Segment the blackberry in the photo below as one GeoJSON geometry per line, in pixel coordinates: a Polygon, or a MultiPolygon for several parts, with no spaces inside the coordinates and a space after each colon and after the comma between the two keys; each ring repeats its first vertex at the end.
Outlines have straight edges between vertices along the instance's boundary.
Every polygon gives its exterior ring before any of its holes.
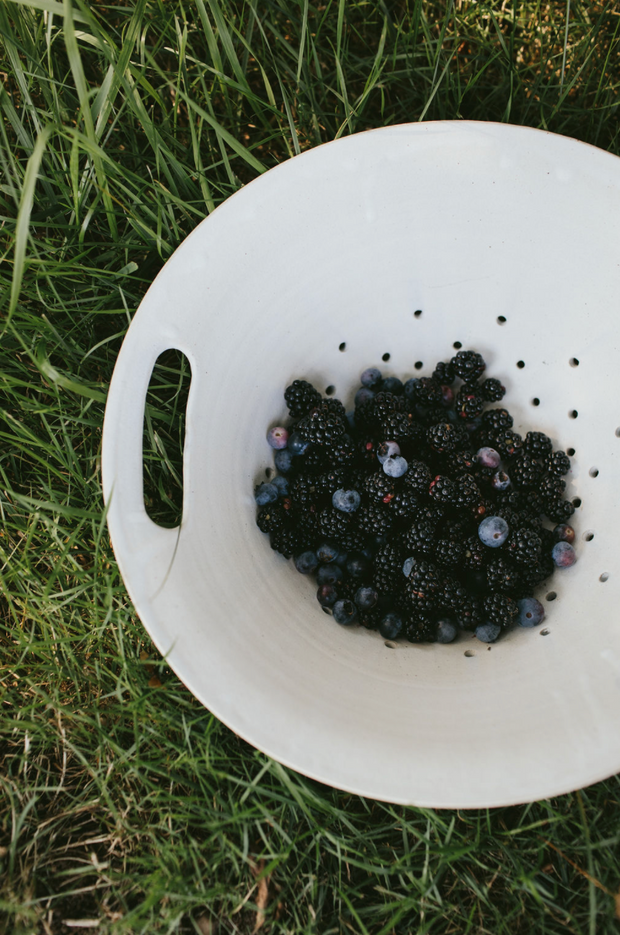
{"type": "Polygon", "coordinates": [[[324,401],[309,412],[298,424],[296,429],[303,439],[317,445],[325,445],[332,446],[338,443],[345,434],[345,424],[342,418],[330,408],[330,404],[337,401],[324,401]]]}
{"type": "Polygon", "coordinates": [[[322,399],[321,395],[309,382],[302,380],[294,380],[292,384],[285,390],[284,397],[292,418],[297,419],[301,418],[308,414],[310,410],[319,405],[322,399]]]}
{"type": "Polygon", "coordinates": [[[365,465],[376,466],[378,462],[377,459],[377,454],[378,444],[374,437],[369,436],[365,436],[362,440],[357,443],[357,447],[358,459],[365,465]]]}
{"type": "Polygon", "coordinates": [[[545,514],[550,521],[557,523],[566,523],[568,519],[572,516],[575,511],[575,507],[570,501],[559,498],[557,499],[548,501],[545,506],[545,514]]]}
{"type": "Polygon", "coordinates": [[[552,443],[550,438],[544,433],[535,431],[531,431],[527,433],[524,442],[525,453],[534,458],[540,458],[552,452],[552,443]]]}
{"type": "Polygon", "coordinates": [[[265,533],[271,533],[283,528],[287,525],[288,518],[287,511],[280,503],[275,503],[262,508],[257,515],[256,522],[260,530],[265,533]]]}
{"type": "Polygon", "coordinates": [[[519,493],[521,506],[521,509],[532,517],[539,517],[544,511],[544,506],[543,499],[540,493],[536,490],[529,489],[519,493]]]}
{"type": "Polygon", "coordinates": [[[367,629],[374,630],[378,630],[384,613],[373,608],[372,610],[359,611],[358,614],[359,623],[367,629]]]}
{"type": "Polygon", "coordinates": [[[422,614],[415,614],[405,618],[402,634],[410,643],[436,642],[436,625],[429,616],[422,614]]]}
{"type": "Polygon", "coordinates": [[[445,422],[441,422],[432,426],[426,430],[426,439],[431,448],[435,451],[439,453],[454,451],[459,440],[459,434],[454,426],[445,422]]]}
{"type": "Polygon", "coordinates": [[[504,397],[506,390],[499,380],[493,378],[485,379],[480,386],[480,391],[483,397],[486,402],[499,402],[504,397]]]}
{"type": "Polygon", "coordinates": [[[419,554],[429,554],[433,551],[436,538],[436,525],[425,519],[419,519],[414,522],[403,536],[403,544],[408,552],[419,554]]]}
{"type": "Polygon", "coordinates": [[[411,421],[407,414],[403,412],[392,412],[383,418],[379,424],[377,430],[379,435],[382,439],[400,442],[404,439],[411,437],[411,421]]]}
{"type": "Polygon", "coordinates": [[[370,499],[375,502],[389,503],[393,499],[395,492],[395,486],[393,481],[382,471],[368,475],[365,482],[365,491],[370,499]]]}
{"type": "Polygon", "coordinates": [[[505,629],[515,622],[518,612],[518,607],[515,601],[510,597],[504,594],[497,593],[493,593],[484,598],[482,605],[484,615],[486,620],[499,626],[505,629]]]}
{"type": "Polygon", "coordinates": [[[357,446],[349,434],[344,434],[334,445],[328,447],[326,453],[329,460],[334,466],[348,466],[355,462],[358,453],[357,446]]]}
{"type": "Polygon", "coordinates": [[[432,477],[430,470],[426,464],[420,460],[410,459],[408,470],[404,476],[403,481],[404,485],[412,491],[421,495],[427,495],[432,477]]]}
{"type": "Polygon", "coordinates": [[[435,370],[433,371],[432,378],[441,385],[449,386],[452,385],[455,379],[455,372],[451,362],[441,362],[441,361],[436,364],[435,370]]]}
{"type": "Polygon", "coordinates": [[[316,514],[316,526],[317,538],[331,540],[348,550],[363,547],[364,538],[357,528],[357,523],[353,515],[344,513],[329,505],[316,514]]]}
{"type": "Polygon", "coordinates": [[[503,556],[499,556],[490,561],[486,569],[487,585],[489,590],[510,594],[515,592],[518,588],[520,584],[520,576],[518,570],[503,556]]]}
{"type": "Polygon", "coordinates": [[[566,482],[556,475],[548,473],[543,473],[537,485],[537,490],[544,503],[551,501],[552,502],[560,498],[566,487],[566,482]]]}
{"type": "Polygon", "coordinates": [[[434,545],[434,556],[435,560],[440,566],[448,568],[459,566],[462,561],[464,551],[464,547],[460,542],[449,539],[437,539],[434,545]]]}
{"type": "Polygon", "coordinates": [[[481,606],[479,600],[472,596],[462,584],[455,578],[447,577],[444,581],[438,600],[438,605],[454,614],[460,627],[467,630],[474,629],[482,620],[481,606]]]}
{"type": "Polygon", "coordinates": [[[321,496],[322,491],[319,493],[318,478],[314,476],[304,474],[299,476],[291,483],[290,490],[290,498],[294,506],[302,508],[307,508],[317,503],[321,496]]]}
{"type": "Polygon", "coordinates": [[[481,421],[482,429],[490,432],[496,434],[503,430],[512,428],[513,424],[513,418],[506,409],[502,408],[488,410],[482,414],[481,421]]]}
{"type": "Polygon", "coordinates": [[[430,562],[420,561],[414,565],[405,583],[404,593],[412,606],[420,613],[427,613],[433,610],[442,584],[441,574],[438,566],[430,562]]]}
{"type": "Polygon", "coordinates": [[[476,419],[483,411],[485,403],[484,398],[470,385],[464,384],[458,392],[455,404],[455,409],[459,417],[463,419],[470,420],[476,419]]]}
{"type": "Polygon", "coordinates": [[[523,440],[521,435],[510,429],[503,429],[493,434],[492,439],[494,446],[503,458],[510,457],[519,457],[523,452],[523,440]]]}
{"type": "Polygon", "coordinates": [[[475,504],[479,504],[482,498],[480,491],[473,476],[469,474],[465,473],[460,475],[455,483],[455,494],[452,502],[455,508],[459,510],[464,509],[475,504]]]}
{"type": "Polygon", "coordinates": [[[557,476],[563,476],[569,472],[571,465],[570,460],[564,451],[558,450],[554,452],[546,455],[543,462],[547,471],[557,476]]]}
{"type": "Polygon", "coordinates": [[[400,487],[396,492],[389,504],[389,510],[392,515],[398,519],[405,520],[413,517],[417,511],[419,506],[419,500],[414,492],[406,488],[400,487]]]}
{"type": "Polygon", "coordinates": [[[374,424],[378,425],[394,412],[404,412],[406,407],[404,397],[395,395],[388,392],[378,392],[370,404],[372,411],[372,419],[374,424]]]}
{"type": "Polygon", "coordinates": [[[319,445],[309,447],[307,451],[303,456],[303,465],[304,471],[311,473],[320,473],[331,467],[328,450],[319,445]]]}
{"type": "Polygon", "coordinates": [[[455,502],[457,494],[457,489],[455,483],[448,476],[438,475],[430,482],[428,493],[436,502],[446,505],[450,505],[455,502]]]}
{"type": "Polygon", "coordinates": [[[357,514],[357,523],[359,531],[365,535],[372,536],[380,536],[388,534],[391,530],[394,524],[394,519],[391,514],[391,510],[386,509],[382,504],[371,503],[358,509],[357,514]]]}
{"type": "Polygon", "coordinates": [[[311,540],[306,530],[301,528],[285,526],[270,533],[270,540],[271,548],[283,555],[287,559],[292,557],[292,555],[303,551],[311,544],[311,540]]]}
{"type": "Polygon", "coordinates": [[[524,527],[522,527],[511,532],[506,543],[506,551],[515,562],[519,565],[529,566],[537,562],[541,553],[542,541],[539,535],[535,531],[524,527]]]}
{"type": "Polygon", "coordinates": [[[433,378],[421,377],[415,385],[415,401],[422,406],[441,406],[443,398],[441,384],[433,378]]]}
{"type": "Polygon", "coordinates": [[[533,487],[537,487],[543,472],[542,464],[525,454],[512,464],[510,470],[510,475],[513,485],[518,489],[533,487]]]}
{"type": "Polygon", "coordinates": [[[455,356],[451,359],[451,364],[456,375],[466,383],[473,383],[480,377],[486,368],[486,363],[480,354],[474,351],[459,350],[455,356]]]}
{"type": "Polygon", "coordinates": [[[373,585],[379,593],[387,594],[395,590],[404,578],[402,571],[402,567],[405,556],[400,544],[389,542],[378,550],[373,560],[373,585]]]}
{"type": "Polygon", "coordinates": [[[481,569],[485,565],[486,554],[487,550],[480,540],[477,534],[466,539],[464,543],[463,564],[464,568],[475,570],[481,569]]]}
{"type": "MultiPolygon", "coordinates": [[[[539,585],[553,574],[555,570],[555,564],[549,555],[543,555],[537,562],[522,569],[520,575],[523,589],[533,589],[539,585]]],[[[521,592],[517,592],[521,596],[521,592]]]]}
{"type": "Polygon", "coordinates": [[[332,498],[330,497],[335,491],[343,488],[354,489],[358,489],[355,484],[350,483],[351,479],[347,472],[340,468],[333,468],[313,478],[315,488],[319,496],[332,498]]]}

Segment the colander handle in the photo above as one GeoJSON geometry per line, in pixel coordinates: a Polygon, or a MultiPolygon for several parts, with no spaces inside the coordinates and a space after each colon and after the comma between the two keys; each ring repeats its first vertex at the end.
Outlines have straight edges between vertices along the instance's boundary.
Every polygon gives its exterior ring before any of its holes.
{"type": "Polygon", "coordinates": [[[163,528],[151,520],[145,511],[143,484],[143,428],[146,397],[154,364],[161,353],[174,347],[185,353],[192,367],[192,355],[183,347],[174,328],[160,323],[156,328],[135,327],[135,320],[126,336],[117,360],[109,390],[104,421],[102,448],[102,484],[110,535],[123,578],[138,609],[140,598],[136,591],[146,587],[145,597],[150,598],[167,575],[179,540],[180,528],[172,529],[163,528]]]}

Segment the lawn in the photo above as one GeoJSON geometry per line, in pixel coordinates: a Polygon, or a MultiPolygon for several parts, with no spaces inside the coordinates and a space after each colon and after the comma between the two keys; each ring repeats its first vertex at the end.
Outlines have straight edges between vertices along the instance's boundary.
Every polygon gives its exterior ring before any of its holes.
{"type": "MultiPolygon", "coordinates": [[[[126,5],[48,0],[8,0],[0,5],[2,213],[0,388],[0,636],[2,643],[0,690],[0,932],[21,933],[306,933],[503,935],[617,932],[620,918],[620,788],[617,777],[568,795],[527,805],[465,812],[398,807],[342,793],[301,777],[254,750],[202,708],[159,658],[128,600],[107,536],[100,485],[101,434],[107,388],[124,334],[145,291],[166,260],[200,220],[256,175],[313,146],[368,128],[419,120],[487,119],[547,129],[620,153],[620,10],[616,2],[473,0],[327,0],[316,5],[308,0],[132,0],[126,5]]],[[[172,525],[178,515],[183,398],[188,378],[177,356],[169,354],[152,379],[145,430],[146,498],[152,515],[172,525]]]]}

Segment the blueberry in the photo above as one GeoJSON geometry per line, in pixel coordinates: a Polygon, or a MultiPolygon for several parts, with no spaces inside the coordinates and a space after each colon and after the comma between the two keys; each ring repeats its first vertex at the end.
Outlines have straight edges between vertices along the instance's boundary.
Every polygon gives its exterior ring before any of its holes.
{"type": "Polygon", "coordinates": [[[498,468],[502,457],[495,449],[488,447],[481,447],[476,453],[475,457],[478,464],[483,467],[492,468],[498,468]]]}
{"type": "Polygon", "coordinates": [[[478,528],[478,534],[481,541],[484,545],[493,548],[499,548],[506,540],[509,533],[509,528],[507,523],[503,518],[496,516],[492,516],[484,519],[480,524],[478,528]]]}
{"type": "Polygon", "coordinates": [[[382,620],[379,627],[379,630],[382,636],[386,639],[392,639],[396,638],[402,629],[403,625],[403,621],[401,617],[394,613],[388,613],[382,620]]]}
{"type": "Polygon", "coordinates": [[[288,450],[295,455],[301,455],[305,453],[309,445],[309,442],[303,439],[299,433],[293,432],[288,439],[288,450]]]}
{"type": "Polygon", "coordinates": [[[354,601],[359,610],[371,610],[377,603],[378,599],[378,595],[377,591],[370,587],[359,587],[354,596],[354,601]]]}
{"type": "Polygon", "coordinates": [[[291,472],[293,468],[293,453],[288,449],[284,449],[276,450],[274,454],[274,463],[278,471],[283,474],[286,474],[291,472]]]}
{"type": "Polygon", "coordinates": [[[403,476],[408,469],[408,462],[400,455],[393,457],[388,457],[383,464],[383,470],[389,477],[398,478],[403,476]]]}
{"type": "Polygon", "coordinates": [[[382,378],[381,372],[376,368],[367,368],[362,373],[360,377],[360,382],[363,387],[371,388],[379,384],[382,378]]]}
{"type": "Polygon", "coordinates": [[[270,446],[275,449],[283,449],[287,447],[289,434],[285,428],[280,425],[269,430],[267,434],[267,440],[270,446]]]}
{"type": "Polygon", "coordinates": [[[370,569],[371,565],[370,561],[365,557],[359,553],[351,553],[346,562],[346,569],[348,573],[352,578],[356,579],[364,577],[370,569]]]}
{"type": "Polygon", "coordinates": [[[406,381],[403,388],[404,394],[409,400],[414,400],[417,394],[417,389],[420,383],[419,378],[413,377],[406,381]]]}
{"type": "Polygon", "coordinates": [[[491,481],[491,485],[494,490],[501,491],[507,490],[511,485],[511,480],[508,474],[501,470],[494,474],[491,481]]]}
{"type": "Polygon", "coordinates": [[[316,551],[317,556],[320,562],[327,563],[335,561],[339,555],[339,547],[327,541],[320,544],[316,551]]]}
{"type": "Polygon", "coordinates": [[[360,494],[354,490],[349,490],[339,489],[332,495],[332,505],[337,509],[345,513],[351,513],[356,511],[360,505],[361,501],[360,494]]]}
{"type": "Polygon", "coordinates": [[[478,431],[482,424],[482,420],[479,416],[465,422],[465,428],[468,433],[472,434],[478,431]]]}
{"type": "Polygon", "coordinates": [[[499,625],[488,622],[480,625],[475,630],[475,636],[480,640],[487,643],[494,642],[499,635],[501,628],[499,625]]]}
{"type": "Polygon", "coordinates": [[[377,460],[383,465],[388,458],[400,455],[400,448],[396,441],[385,441],[380,444],[377,449],[377,460]]]}
{"type": "Polygon", "coordinates": [[[315,552],[308,550],[295,557],[294,562],[296,569],[302,574],[310,574],[314,572],[318,565],[318,559],[315,552]]]}
{"type": "Polygon", "coordinates": [[[438,643],[449,643],[453,641],[457,634],[457,626],[454,621],[447,617],[438,619],[436,638],[438,643]]]}
{"type": "Polygon", "coordinates": [[[317,591],[317,599],[322,607],[333,607],[339,597],[337,589],[331,584],[322,584],[317,591]]]}
{"type": "Polygon", "coordinates": [[[570,525],[564,524],[557,524],[553,530],[556,541],[564,541],[572,544],[575,537],[575,530],[570,525]]]}
{"type": "Polygon", "coordinates": [[[407,558],[404,562],[402,568],[403,574],[407,577],[409,576],[414,565],[416,561],[413,556],[407,558]]]}
{"type": "Polygon", "coordinates": [[[257,486],[255,490],[255,500],[258,506],[262,506],[274,502],[278,499],[278,488],[273,484],[264,482],[257,486]]]}
{"type": "Polygon", "coordinates": [[[277,490],[280,497],[288,496],[289,490],[289,485],[288,481],[285,477],[277,475],[279,476],[274,477],[271,483],[277,490]]]}
{"type": "Polygon", "coordinates": [[[366,387],[363,387],[357,391],[354,398],[354,403],[355,407],[359,407],[373,399],[376,394],[371,390],[366,387]]]}
{"type": "Polygon", "coordinates": [[[345,575],[344,571],[341,566],[335,563],[330,563],[325,565],[321,565],[318,569],[317,574],[317,584],[322,585],[328,584],[331,585],[337,585],[343,582],[345,575]]]}
{"type": "Polygon", "coordinates": [[[399,378],[391,376],[384,379],[381,386],[381,392],[389,392],[395,395],[399,395],[403,393],[403,383],[399,378]]]}
{"type": "Polygon", "coordinates": [[[554,545],[551,554],[553,560],[556,566],[560,568],[570,567],[576,562],[577,558],[574,548],[568,541],[560,541],[554,545]]]}
{"type": "Polygon", "coordinates": [[[542,621],[545,615],[545,611],[543,606],[539,601],[534,598],[525,598],[517,601],[519,612],[517,623],[523,627],[534,627],[542,621]]]}
{"type": "Polygon", "coordinates": [[[335,621],[342,625],[351,625],[357,622],[358,611],[352,601],[345,599],[343,600],[338,600],[333,606],[333,616],[335,621]]]}

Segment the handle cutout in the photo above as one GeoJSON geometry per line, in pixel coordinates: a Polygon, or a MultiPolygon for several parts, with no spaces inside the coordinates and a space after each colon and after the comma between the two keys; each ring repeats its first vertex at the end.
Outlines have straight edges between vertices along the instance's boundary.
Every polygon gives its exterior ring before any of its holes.
{"type": "Polygon", "coordinates": [[[143,430],[143,485],[145,510],[152,521],[165,528],[175,528],[181,524],[183,501],[183,456],[185,437],[186,409],[191,381],[191,369],[187,357],[177,349],[169,349],[160,354],[154,365],[147,392],[143,430]]]}

